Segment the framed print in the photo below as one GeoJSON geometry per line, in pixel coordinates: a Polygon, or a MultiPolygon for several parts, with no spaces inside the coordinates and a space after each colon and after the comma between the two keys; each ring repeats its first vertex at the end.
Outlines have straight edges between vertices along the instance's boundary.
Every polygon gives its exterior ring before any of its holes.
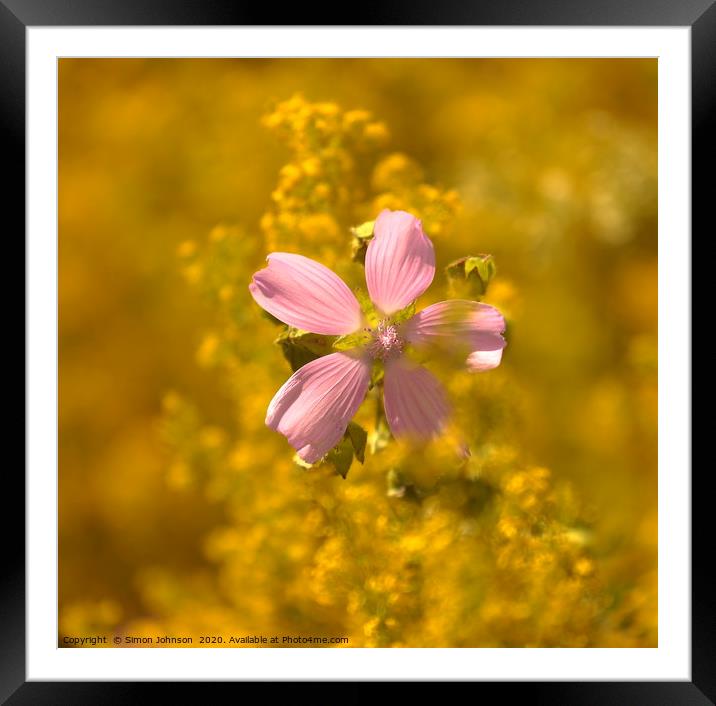
{"type": "Polygon", "coordinates": [[[3,140],[14,178],[8,203],[26,234],[26,470],[9,474],[8,505],[25,508],[25,541],[13,517],[3,582],[2,697],[12,704],[135,702],[167,689],[232,688],[235,682],[459,681],[551,703],[712,703],[716,700],[713,583],[703,568],[708,560],[704,480],[691,466],[691,231],[702,227],[707,196],[705,133],[712,112],[716,10],[707,0],[672,7],[578,4],[417,7],[393,15],[376,10],[338,21],[304,16],[266,25],[262,10],[200,4],[26,3],[2,0],[3,140]]]}

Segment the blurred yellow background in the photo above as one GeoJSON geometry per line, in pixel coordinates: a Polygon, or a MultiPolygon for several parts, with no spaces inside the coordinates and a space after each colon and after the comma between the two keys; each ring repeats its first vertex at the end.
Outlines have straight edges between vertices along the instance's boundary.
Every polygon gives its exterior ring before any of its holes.
{"type": "Polygon", "coordinates": [[[208,60],[61,59],[59,66],[59,635],[115,634],[195,636],[243,634],[349,636],[351,646],[655,646],[657,642],[657,60],[208,60]],[[382,449],[369,401],[359,415],[375,449],[342,480],[327,469],[298,469],[284,438],[263,426],[266,405],[291,371],[273,340],[279,332],[250,299],[247,283],[272,249],[292,250],[325,261],[354,286],[362,285],[362,267],[351,260],[351,227],[375,217],[382,207],[404,208],[422,217],[439,259],[435,282],[418,306],[452,295],[442,267],[465,254],[492,253],[498,271],[483,300],[500,307],[508,319],[508,344],[501,368],[481,375],[451,374],[446,380],[473,455],[463,464],[440,442],[419,454],[391,442],[382,449]]]}

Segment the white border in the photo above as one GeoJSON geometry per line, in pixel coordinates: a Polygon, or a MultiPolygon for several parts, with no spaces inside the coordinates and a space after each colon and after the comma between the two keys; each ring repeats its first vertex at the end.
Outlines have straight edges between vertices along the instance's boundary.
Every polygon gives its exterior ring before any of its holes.
{"type": "Polygon", "coordinates": [[[107,679],[351,679],[630,680],[690,680],[690,28],[394,28],[141,28],[28,28],[27,202],[27,335],[28,349],[27,484],[28,497],[27,552],[27,676],[28,680],[107,679]],[[659,346],[659,648],[647,649],[239,649],[57,649],[57,552],[57,426],[57,263],[56,182],[57,58],[61,56],[244,56],[326,56],[659,57],[659,346]]]}

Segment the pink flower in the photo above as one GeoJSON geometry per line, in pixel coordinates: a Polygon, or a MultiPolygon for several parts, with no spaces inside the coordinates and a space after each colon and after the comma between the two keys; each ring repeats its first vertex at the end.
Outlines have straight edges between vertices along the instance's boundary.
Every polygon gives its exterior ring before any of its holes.
{"type": "Polygon", "coordinates": [[[268,406],[266,425],[283,434],[305,462],[315,463],[339,442],[366,395],[374,359],[384,363],[384,408],[393,436],[429,439],[443,431],[450,413],[444,388],[426,368],[411,361],[404,353],[405,347],[444,346],[451,350],[464,349],[469,371],[485,371],[499,366],[504,346],[505,318],[493,307],[476,301],[452,300],[431,305],[406,321],[397,322],[394,316],[423,294],[435,276],[435,257],[432,242],[423,232],[421,222],[408,212],[383,210],[377,219],[364,263],[368,293],[382,320],[373,328],[367,328],[359,303],[349,287],[333,272],[320,263],[297,254],[273,253],[268,256],[268,266],[255,274],[249,288],[255,302],[275,317],[290,326],[318,334],[333,335],[353,334],[365,328],[371,338],[366,345],[352,350],[336,352],[312,361],[296,371],[278,391],[268,406]]]}

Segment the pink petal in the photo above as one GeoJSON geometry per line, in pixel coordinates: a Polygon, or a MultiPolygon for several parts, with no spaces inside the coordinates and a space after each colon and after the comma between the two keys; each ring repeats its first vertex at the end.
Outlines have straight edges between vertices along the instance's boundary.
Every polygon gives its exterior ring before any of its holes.
{"type": "Polygon", "coordinates": [[[415,364],[403,357],[397,357],[386,361],[384,380],[384,406],[390,429],[395,437],[411,437],[421,439],[428,439],[440,433],[445,425],[449,415],[449,407],[443,386],[428,370],[415,364]]]}
{"type": "Polygon", "coordinates": [[[277,252],[267,256],[268,266],[255,273],[249,288],[254,299],[260,306],[281,321],[291,326],[317,334],[340,335],[352,333],[361,327],[362,313],[357,299],[342,279],[322,264],[301,255],[277,252]]]}
{"type": "Polygon", "coordinates": [[[432,242],[423,232],[421,222],[408,212],[383,210],[375,222],[374,236],[368,245],[365,262],[366,279],[368,291],[373,302],[383,313],[389,315],[404,308],[424,292],[433,280],[435,269],[435,257],[432,242]]]}
{"type": "Polygon", "coordinates": [[[419,312],[404,325],[403,332],[406,340],[416,345],[433,343],[446,346],[453,349],[463,347],[468,354],[467,367],[472,372],[492,369],[499,365],[506,342],[502,335],[505,329],[504,317],[495,307],[479,302],[464,300],[449,300],[432,305],[419,312]]]}
{"type": "Polygon", "coordinates": [[[270,428],[283,434],[306,463],[315,463],[338,443],[363,400],[367,391],[371,373],[371,365],[369,357],[341,352],[337,352],[310,362],[295,372],[278,391],[269,405],[265,422],[270,428]]]}
{"type": "Polygon", "coordinates": [[[502,349],[488,351],[475,351],[468,356],[466,363],[470,372],[482,372],[493,369],[500,365],[502,354],[502,349]]]}

